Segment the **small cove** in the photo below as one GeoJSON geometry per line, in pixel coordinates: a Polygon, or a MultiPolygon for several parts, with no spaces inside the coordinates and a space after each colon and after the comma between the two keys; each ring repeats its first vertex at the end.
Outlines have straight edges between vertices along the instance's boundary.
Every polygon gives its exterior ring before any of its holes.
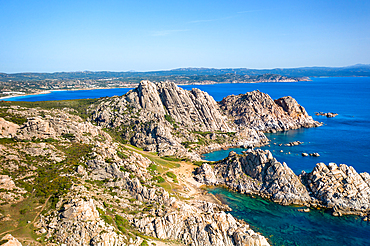
{"type": "Polygon", "coordinates": [[[288,246],[298,245],[303,246],[311,246],[370,245],[370,226],[369,222],[362,221],[360,217],[351,216],[335,217],[326,211],[313,209],[308,213],[298,211],[299,207],[287,206],[282,206],[258,197],[252,197],[227,190],[223,188],[211,188],[207,191],[217,196],[220,200],[229,205],[232,209],[231,214],[240,219],[244,220],[251,225],[251,228],[261,233],[268,238],[272,245],[281,246],[283,245],[288,246]]]}

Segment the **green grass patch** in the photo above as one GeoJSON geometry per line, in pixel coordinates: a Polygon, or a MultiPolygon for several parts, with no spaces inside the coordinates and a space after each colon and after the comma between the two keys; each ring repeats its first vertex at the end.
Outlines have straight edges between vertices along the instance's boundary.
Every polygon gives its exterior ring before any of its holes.
{"type": "Polygon", "coordinates": [[[156,176],[152,178],[152,181],[156,181],[158,183],[164,183],[165,181],[166,180],[162,177],[160,176],[156,176]]]}
{"type": "Polygon", "coordinates": [[[5,215],[10,215],[10,220],[4,220],[0,221],[0,233],[10,230],[15,230],[17,231],[10,233],[14,236],[18,236],[31,238],[35,237],[34,233],[32,229],[32,225],[28,224],[27,221],[32,221],[40,210],[35,208],[41,205],[38,201],[38,199],[33,196],[30,196],[20,202],[13,204],[8,204],[0,206],[0,212],[5,215]]]}
{"type": "Polygon", "coordinates": [[[172,178],[175,183],[178,183],[177,177],[173,172],[169,171],[170,172],[166,172],[166,176],[170,177],[171,178],[172,178]]]}

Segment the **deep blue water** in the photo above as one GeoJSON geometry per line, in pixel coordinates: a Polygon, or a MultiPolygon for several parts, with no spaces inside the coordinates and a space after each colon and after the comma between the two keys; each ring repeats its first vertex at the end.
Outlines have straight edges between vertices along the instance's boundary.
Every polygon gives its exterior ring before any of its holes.
{"type": "MultiPolygon", "coordinates": [[[[319,162],[330,163],[328,162],[344,163],[352,166],[359,172],[365,171],[370,172],[370,162],[369,158],[370,148],[370,77],[358,77],[354,78],[314,78],[308,82],[286,83],[223,84],[209,85],[190,85],[181,87],[188,89],[195,87],[208,92],[217,101],[230,94],[240,94],[257,89],[268,94],[274,99],[289,95],[295,98],[307,111],[316,120],[324,122],[323,127],[293,130],[281,133],[267,134],[271,141],[270,146],[265,146],[264,149],[270,149],[278,161],[287,163],[297,174],[304,170],[308,172],[319,162]],[[318,111],[339,113],[338,117],[330,118],[313,115],[318,111]],[[277,145],[298,140],[305,143],[303,145],[291,147],[277,145]],[[301,152],[318,152],[321,157],[302,157],[301,152]]],[[[265,200],[235,193],[223,189],[217,188],[209,190],[224,200],[233,209],[232,214],[250,223],[254,228],[270,239],[273,245],[370,245],[370,226],[368,222],[363,222],[357,217],[349,216],[336,218],[327,213],[315,210],[308,213],[298,212],[296,207],[289,207],[281,206],[265,200]]],[[[14,98],[12,100],[25,100],[29,101],[74,99],[81,98],[94,98],[106,96],[122,95],[130,89],[123,89],[74,91],[56,91],[49,94],[14,98]]],[[[205,155],[204,158],[208,160],[218,160],[227,156],[230,150],[222,150],[205,155]]],[[[242,149],[232,149],[240,153],[242,149]]]]}
{"type": "Polygon", "coordinates": [[[105,89],[83,90],[56,90],[46,94],[30,95],[26,96],[14,97],[6,99],[4,100],[11,101],[44,101],[61,100],[84,99],[88,98],[92,99],[97,98],[109,96],[109,97],[119,95],[123,95],[133,88],[113,88],[111,89],[105,89]]]}
{"type": "MultiPolygon", "coordinates": [[[[322,127],[306,129],[300,129],[274,134],[266,134],[271,140],[270,147],[266,146],[265,149],[270,149],[276,158],[281,162],[286,162],[297,174],[304,170],[310,172],[317,162],[323,162],[327,164],[330,162],[334,162],[338,164],[343,163],[353,166],[360,172],[370,172],[370,162],[369,158],[370,146],[369,142],[370,138],[370,77],[357,77],[355,78],[315,78],[309,82],[285,83],[228,84],[210,85],[196,86],[199,88],[208,92],[218,100],[228,94],[238,94],[257,89],[268,94],[274,99],[289,95],[294,97],[300,104],[304,106],[309,114],[316,120],[325,123],[322,127]],[[334,118],[329,118],[313,115],[317,111],[328,112],[334,112],[340,114],[334,118]],[[297,140],[305,143],[303,145],[292,147],[278,146],[279,143],[285,144],[297,140]],[[318,152],[321,156],[316,158],[314,157],[302,157],[301,152],[318,152]],[[279,152],[283,149],[283,153],[279,152]]],[[[230,151],[220,151],[205,155],[205,159],[210,160],[218,160],[227,156],[230,151]]]]}

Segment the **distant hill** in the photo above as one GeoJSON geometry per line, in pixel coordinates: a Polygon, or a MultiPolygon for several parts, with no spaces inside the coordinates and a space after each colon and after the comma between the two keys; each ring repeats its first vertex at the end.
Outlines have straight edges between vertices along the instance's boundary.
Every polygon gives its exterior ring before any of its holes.
{"type": "Polygon", "coordinates": [[[225,69],[201,68],[182,68],[171,70],[166,72],[174,74],[192,75],[195,74],[199,75],[212,74],[214,75],[230,73],[235,73],[241,75],[253,75],[274,74],[278,74],[283,76],[302,77],[318,77],[325,76],[336,77],[359,76],[370,76],[370,64],[355,64],[357,65],[342,67],[311,67],[289,68],[262,69],[251,69],[245,68],[225,69]]]}
{"type": "Polygon", "coordinates": [[[90,71],[72,72],[40,73],[16,73],[12,74],[0,73],[0,80],[5,81],[13,80],[14,81],[30,81],[53,80],[71,80],[80,79],[84,80],[115,79],[126,79],[130,78],[136,82],[141,79],[153,79],[155,77],[163,77],[165,80],[168,75],[173,78],[179,76],[195,76],[210,75],[214,76],[219,75],[225,75],[230,74],[243,76],[246,75],[251,76],[268,74],[272,74],[291,77],[313,77],[328,76],[335,77],[358,76],[370,76],[370,64],[358,64],[353,66],[341,67],[312,67],[290,68],[260,69],[237,68],[231,69],[199,68],[181,68],[169,70],[142,72],[136,72],[132,71],[126,72],[116,72],[104,71],[94,72],[90,71]]]}

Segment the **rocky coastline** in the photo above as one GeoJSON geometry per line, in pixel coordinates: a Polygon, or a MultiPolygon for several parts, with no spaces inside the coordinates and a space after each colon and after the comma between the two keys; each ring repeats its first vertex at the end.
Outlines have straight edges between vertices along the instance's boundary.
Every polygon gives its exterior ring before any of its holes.
{"type": "Polygon", "coordinates": [[[274,100],[266,94],[259,91],[224,98],[221,102],[216,102],[208,93],[195,89],[187,91],[170,82],[153,83],[148,81],[142,81],[139,86],[124,95],[96,100],[90,105],[79,104],[56,108],[24,107],[11,104],[0,107],[0,156],[2,163],[0,181],[0,226],[8,229],[0,232],[0,238],[6,235],[3,240],[13,241],[22,245],[81,245],[164,245],[162,240],[172,245],[219,246],[249,245],[264,246],[270,245],[266,237],[252,230],[248,224],[226,213],[230,209],[202,191],[202,185],[222,185],[243,193],[260,195],[283,205],[298,204],[313,207],[318,206],[333,209],[335,215],[352,214],[364,215],[368,213],[370,175],[358,174],[352,167],[320,164],[310,173],[303,173],[298,176],[284,163],[278,162],[269,151],[251,149],[269,143],[263,132],[285,131],[302,127],[319,127],[321,123],[314,121],[294,98],[286,97],[274,100]],[[249,148],[241,155],[231,152],[228,158],[212,164],[202,164],[193,175],[195,163],[201,161],[200,154],[234,146],[249,148]],[[37,236],[26,235],[13,240],[9,233],[21,229],[32,230],[37,236]],[[19,210],[15,215],[11,211],[15,206],[19,210]],[[330,192],[332,186],[337,190],[330,192]]]}
{"type": "Polygon", "coordinates": [[[333,216],[349,215],[349,214],[361,216],[367,218],[370,214],[370,177],[369,173],[357,173],[354,168],[343,164],[338,165],[334,163],[325,164],[321,163],[316,164],[312,172],[308,173],[303,172],[298,176],[288,167],[286,163],[280,163],[273,157],[270,151],[257,149],[255,150],[249,150],[239,155],[234,152],[230,152],[229,156],[225,159],[212,164],[205,163],[195,171],[195,180],[208,185],[216,186],[221,185],[238,192],[245,194],[258,195],[283,205],[299,205],[309,207],[331,209],[333,216]]]}

